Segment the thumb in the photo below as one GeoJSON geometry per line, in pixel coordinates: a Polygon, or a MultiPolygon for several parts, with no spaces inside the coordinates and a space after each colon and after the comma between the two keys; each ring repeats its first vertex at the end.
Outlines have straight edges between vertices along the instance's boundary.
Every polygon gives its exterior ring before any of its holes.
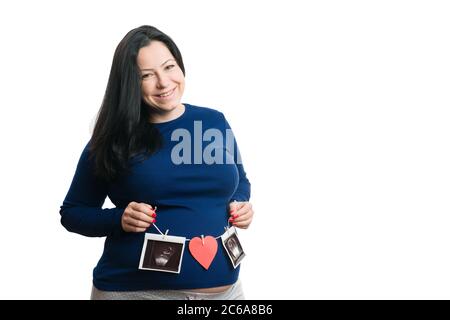
{"type": "Polygon", "coordinates": [[[237,211],[240,207],[240,203],[236,201],[231,201],[233,202],[230,202],[229,206],[229,210],[230,214],[231,214],[237,211]]]}

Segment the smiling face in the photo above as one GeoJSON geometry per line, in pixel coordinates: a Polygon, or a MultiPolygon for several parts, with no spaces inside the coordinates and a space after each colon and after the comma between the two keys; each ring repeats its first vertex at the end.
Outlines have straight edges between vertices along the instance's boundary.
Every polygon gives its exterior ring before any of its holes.
{"type": "Polygon", "coordinates": [[[159,41],[152,41],[149,45],[144,47],[139,50],[137,60],[137,64],[140,70],[142,82],[141,89],[143,99],[149,106],[151,110],[151,122],[162,122],[174,119],[181,115],[184,111],[184,107],[180,102],[185,86],[184,75],[181,69],[165,44],[159,41]]]}

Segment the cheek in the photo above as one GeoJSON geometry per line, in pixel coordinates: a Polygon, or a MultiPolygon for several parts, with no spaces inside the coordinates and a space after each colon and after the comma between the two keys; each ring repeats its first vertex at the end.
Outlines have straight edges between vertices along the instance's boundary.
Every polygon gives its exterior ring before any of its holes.
{"type": "Polygon", "coordinates": [[[175,71],[173,79],[178,82],[180,83],[184,83],[184,75],[181,69],[179,67],[176,72],[175,71]]]}
{"type": "Polygon", "coordinates": [[[151,95],[151,90],[148,85],[143,85],[141,88],[141,93],[143,97],[146,97],[151,95]]]}
{"type": "Polygon", "coordinates": [[[181,88],[185,88],[184,87],[185,82],[183,73],[180,70],[180,74],[178,74],[176,78],[176,82],[180,85],[181,88]]]}

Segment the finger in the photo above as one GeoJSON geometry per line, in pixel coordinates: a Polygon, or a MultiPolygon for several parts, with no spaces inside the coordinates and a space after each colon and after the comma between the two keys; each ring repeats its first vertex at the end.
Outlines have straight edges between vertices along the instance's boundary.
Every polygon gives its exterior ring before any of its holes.
{"type": "Polygon", "coordinates": [[[244,206],[246,202],[239,202],[235,201],[230,203],[229,213],[232,214],[236,213],[238,210],[244,206]]]}
{"type": "Polygon", "coordinates": [[[153,210],[152,206],[145,203],[139,203],[133,202],[131,206],[131,208],[135,211],[139,211],[144,213],[150,215],[153,213],[154,213],[154,208],[153,210]]]}
{"type": "Polygon", "coordinates": [[[232,225],[236,227],[243,228],[248,228],[248,227],[250,224],[252,220],[253,219],[249,219],[245,220],[241,222],[234,222],[232,225]]]}
{"type": "Polygon", "coordinates": [[[240,222],[249,219],[251,219],[253,215],[253,210],[250,209],[250,210],[240,214],[238,214],[231,216],[230,221],[233,222],[240,222]]]}
{"type": "Polygon", "coordinates": [[[236,208],[235,213],[239,214],[241,210],[242,211],[245,211],[250,208],[251,208],[251,204],[248,202],[241,202],[236,208]]]}
{"type": "Polygon", "coordinates": [[[130,212],[130,213],[135,219],[148,221],[148,219],[144,217],[150,217],[155,218],[156,216],[156,212],[152,211],[149,212],[148,209],[143,210],[145,211],[140,210],[136,210],[132,209],[130,212]]]}
{"type": "Polygon", "coordinates": [[[233,225],[236,224],[248,223],[251,222],[253,218],[252,215],[249,215],[243,218],[238,219],[240,220],[233,220],[229,222],[233,224],[233,225]]]}
{"type": "Polygon", "coordinates": [[[242,215],[237,217],[238,218],[230,218],[230,223],[240,223],[248,220],[252,220],[253,218],[253,214],[254,214],[252,210],[249,211],[242,215]]]}
{"type": "Polygon", "coordinates": [[[144,205],[152,212],[155,212],[155,209],[150,205],[146,203],[141,203],[144,205]]]}
{"type": "Polygon", "coordinates": [[[246,212],[252,208],[252,207],[251,203],[247,202],[246,202],[234,213],[239,215],[241,214],[245,212],[246,212]]]}
{"type": "Polygon", "coordinates": [[[140,220],[145,222],[152,223],[156,217],[156,215],[157,214],[153,213],[150,215],[148,215],[142,212],[133,210],[130,210],[130,214],[129,215],[132,219],[136,220],[140,220]]]}
{"type": "Polygon", "coordinates": [[[139,220],[131,219],[126,219],[125,222],[128,226],[142,228],[146,228],[150,227],[151,223],[139,220]]]}
{"type": "Polygon", "coordinates": [[[245,215],[247,212],[252,211],[252,205],[249,203],[245,203],[240,209],[232,213],[229,214],[235,219],[240,216],[245,215]]]}
{"type": "Polygon", "coordinates": [[[149,223],[153,223],[156,218],[156,214],[152,214],[152,216],[148,216],[147,214],[137,211],[130,209],[129,208],[127,214],[125,217],[126,222],[129,221],[133,220],[146,222],[149,223]]]}
{"type": "Polygon", "coordinates": [[[235,219],[239,217],[243,216],[249,211],[247,210],[239,209],[241,210],[231,213],[230,212],[231,219],[235,219]]]}
{"type": "Polygon", "coordinates": [[[231,212],[237,210],[238,204],[238,202],[234,201],[232,202],[230,202],[229,205],[229,212],[231,212]]]}
{"type": "Polygon", "coordinates": [[[151,216],[155,211],[151,205],[144,203],[139,203],[139,210],[137,211],[140,211],[146,214],[151,216]]]}

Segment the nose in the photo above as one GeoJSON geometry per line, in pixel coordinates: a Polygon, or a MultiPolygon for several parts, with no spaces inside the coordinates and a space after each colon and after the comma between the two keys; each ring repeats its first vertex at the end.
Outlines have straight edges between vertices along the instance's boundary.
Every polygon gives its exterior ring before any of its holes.
{"type": "Polygon", "coordinates": [[[161,74],[163,75],[158,75],[158,81],[157,85],[159,89],[162,89],[168,87],[170,81],[167,75],[161,74]]]}

